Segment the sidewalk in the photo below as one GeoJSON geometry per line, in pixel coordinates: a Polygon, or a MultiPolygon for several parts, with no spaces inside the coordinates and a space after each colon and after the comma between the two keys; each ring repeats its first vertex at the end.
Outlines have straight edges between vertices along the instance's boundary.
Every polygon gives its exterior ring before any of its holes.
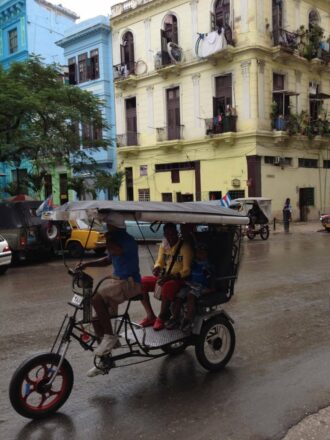
{"type": "MultiPolygon", "coordinates": [[[[325,231],[319,220],[310,220],[312,221],[304,222],[291,222],[290,225],[290,230],[289,228],[290,233],[308,233],[321,232],[325,231]]],[[[276,222],[276,228],[274,231],[273,227],[273,223],[270,223],[270,229],[271,233],[277,234],[278,233],[284,233],[284,231],[283,222],[276,222]]]]}
{"type": "Polygon", "coordinates": [[[305,418],[295,426],[291,428],[282,440],[330,440],[330,407],[327,407],[314,414],[310,415],[305,418]]]}

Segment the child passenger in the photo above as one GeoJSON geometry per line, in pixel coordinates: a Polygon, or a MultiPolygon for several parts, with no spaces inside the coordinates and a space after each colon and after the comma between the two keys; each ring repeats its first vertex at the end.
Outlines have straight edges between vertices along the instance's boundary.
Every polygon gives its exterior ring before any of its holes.
{"type": "Polygon", "coordinates": [[[172,309],[172,317],[166,324],[167,330],[181,328],[182,331],[187,332],[191,330],[196,311],[196,307],[197,299],[206,294],[214,292],[214,288],[212,288],[212,273],[213,271],[208,259],[207,245],[203,243],[197,243],[195,246],[195,257],[191,269],[191,278],[185,282],[185,286],[180,290],[174,301],[172,309]],[[180,327],[180,314],[182,306],[185,301],[187,302],[187,308],[185,317],[180,327]]]}

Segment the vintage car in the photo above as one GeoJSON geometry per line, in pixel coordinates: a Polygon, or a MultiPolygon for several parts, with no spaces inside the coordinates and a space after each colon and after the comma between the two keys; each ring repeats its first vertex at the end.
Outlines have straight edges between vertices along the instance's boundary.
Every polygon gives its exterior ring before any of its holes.
{"type": "Polygon", "coordinates": [[[69,255],[74,258],[80,258],[85,250],[88,251],[92,250],[95,253],[100,256],[104,254],[106,250],[106,244],[103,225],[95,224],[91,230],[87,221],[80,219],[76,219],[62,222],[58,226],[60,230],[61,242],[61,246],[63,250],[68,251],[69,255]]]}
{"type": "Polygon", "coordinates": [[[330,233],[330,214],[323,214],[320,216],[320,220],[322,224],[326,231],[330,233]]]}
{"type": "Polygon", "coordinates": [[[12,253],[7,241],[0,234],[0,275],[5,273],[9,266],[10,266],[12,258],[12,253]]]}

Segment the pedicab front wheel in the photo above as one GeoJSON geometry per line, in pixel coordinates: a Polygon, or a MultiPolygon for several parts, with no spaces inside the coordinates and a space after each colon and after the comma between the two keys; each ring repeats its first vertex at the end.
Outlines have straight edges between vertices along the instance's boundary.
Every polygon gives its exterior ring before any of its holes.
{"type": "Polygon", "coordinates": [[[196,356],[200,364],[206,369],[210,371],[216,371],[224,368],[231,358],[235,348],[235,333],[233,327],[226,317],[220,315],[212,318],[204,323],[200,334],[196,342],[195,349],[196,356]]]}
{"type": "Polygon", "coordinates": [[[58,410],[63,405],[70,395],[72,388],[74,379],[72,367],[66,359],[63,360],[56,377],[54,381],[50,381],[60,361],[60,355],[53,353],[42,353],[23,362],[16,370],[11,380],[9,388],[9,395],[12,406],[22,416],[33,419],[38,419],[46,417],[58,410]]]}
{"type": "Polygon", "coordinates": [[[263,240],[267,240],[269,237],[269,227],[267,226],[263,226],[260,231],[260,235],[262,239],[263,240]]]}

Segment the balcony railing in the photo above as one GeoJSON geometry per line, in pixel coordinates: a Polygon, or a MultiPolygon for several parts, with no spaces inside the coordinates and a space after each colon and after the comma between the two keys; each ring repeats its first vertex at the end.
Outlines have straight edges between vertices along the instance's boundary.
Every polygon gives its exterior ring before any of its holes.
{"type": "Polygon", "coordinates": [[[222,116],[221,115],[213,118],[205,119],[206,131],[206,135],[212,135],[224,133],[229,132],[236,132],[236,125],[237,117],[236,115],[222,116]]]}
{"type": "Polygon", "coordinates": [[[136,64],[135,62],[130,62],[126,64],[121,63],[113,66],[113,70],[114,80],[127,79],[130,75],[135,74],[135,70],[136,64]]]}
{"type": "Polygon", "coordinates": [[[284,131],[291,135],[304,135],[309,137],[318,136],[330,136],[330,123],[327,119],[321,118],[313,119],[307,116],[295,115],[288,115],[284,117],[280,116],[272,120],[272,129],[276,131],[284,131]]]}
{"type": "Polygon", "coordinates": [[[296,33],[290,32],[284,29],[278,28],[280,29],[275,29],[273,32],[273,37],[274,45],[277,46],[279,45],[286,48],[291,49],[293,50],[298,48],[298,36],[296,33]]]}
{"type": "Polygon", "coordinates": [[[183,139],[183,133],[184,125],[178,125],[174,126],[168,126],[164,127],[156,128],[157,134],[157,142],[160,142],[174,140],[179,140],[183,139]]]}
{"type": "Polygon", "coordinates": [[[136,132],[127,132],[129,133],[121,134],[120,134],[116,136],[116,140],[117,146],[118,148],[128,146],[137,146],[140,144],[139,140],[140,134],[136,132]]]}

